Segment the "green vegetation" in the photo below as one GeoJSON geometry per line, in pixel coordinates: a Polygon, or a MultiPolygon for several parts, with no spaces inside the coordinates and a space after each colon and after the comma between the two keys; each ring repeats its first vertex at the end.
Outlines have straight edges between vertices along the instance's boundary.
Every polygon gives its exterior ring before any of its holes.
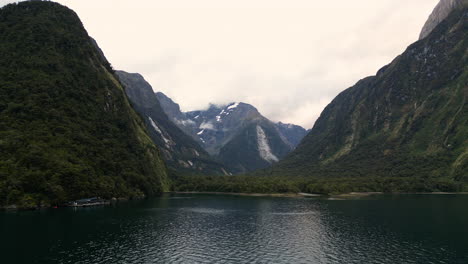
{"type": "Polygon", "coordinates": [[[196,191],[266,193],[303,192],[327,194],[354,192],[451,192],[468,191],[468,109],[466,105],[468,93],[468,20],[468,9],[454,12],[426,38],[413,44],[390,64],[379,71],[376,76],[365,78],[339,95],[325,108],[311,132],[291,154],[272,168],[254,172],[247,176],[225,177],[177,177],[174,181],[174,191],[196,191]]]}
{"type": "Polygon", "coordinates": [[[376,76],[365,78],[352,87],[339,94],[325,109],[309,134],[304,139],[294,152],[272,169],[263,174],[279,176],[296,176],[359,177],[372,175],[376,177],[406,177],[447,178],[468,183],[468,109],[467,105],[468,87],[468,23],[466,19],[468,12],[466,8],[454,12],[426,38],[413,44],[390,64],[381,69],[376,76]]]}
{"type": "Polygon", "coordinates": [[[185,133],[171,121],[163,110],[157,97],[149,83],[139,74],[134,74],[121,71],[117,71],[116,74],[124,86],[126,93],[134,108],[144,119],[151,138],[161,151],[168,167],[186,173],[198,173],[218,175],[225,175],[223,165],[215,161],[195,140],[185,133]],[[149,118],[154,122],[158,129],[154,128],[149,118]]]}
{"type": "Polygon", "coordinates": [[[179,176],[174,179],[173,191],[179,191],[184,192],[188,191],[211,192],[252,193],[297,193],[301,192],[319,194],[339,194],[353,192],[374,192],[397,193],[432,192],[457,192],[468,191],[468,185],[446,178],[435,178],[413,177],[408,178],[400,177],[390,177],[328,178],[294,177],[290,178],[282,177],[263,177],[241,176],[179,176]]]}
{"type": "Polygon", "coordinates": [[[45,206],[87,196],[100,196],[104,198],[149,195],[167,191],[169,186],[166,169],[158,150],[149,137],[140,118],[131,107],[120,84],[114,77],[112,68],[93,43],[74,12],[58,4],[49,2],[23,2],[8,5],[0,9],[0,135],[0,206],[15,204],[21,207],[45,206]]]}
{"type": "MultiPolygon", "coordinates": [[[[75,12],[55,3],[35,1],[8,5],[0,10],[0,207],[14,204],[23,208],[46,206],[88,196],[115,197],[133,197],[160,193],[168,190],[258,193],[294,193],[301,192],[327,194],[353,192],[447,192],[468,191],[468,111],[466,105],[468,90],[468,61],[467,10],[456,11],[426,38],[410,46],[407,51],[372,77],[366,78],[342,93],[326,108],[310,133],[294,152],[276,166],[247,176],[195,176],[193,170],[181,170],[179,161],[199,156],[195,150],[202,154],[198,163],[204,163],[207,170],[219,170],[219,165],[208,158],[205,152],[164,117],[159,105],[136,106],[143,116],[153,116],[155,122],[171,131],[171,135],[183,144],[177,146],[176,152],[170,147],[164,150],[172,168],[179,168],[177,172],[171,170],[172,184],[161,156],[152,139],[161,145],[168,144],[152,130],[147,131],[148,121],[137,114],[127,99],[124,89],[94,41],[89,37],[75,12]]],[[[252,125],[223,148],[227,154],[221,160],[240,171],[253,168],[257,153],[256,126],[252,125]],[[250,154],[238,157],[240,148],[247,148],[250,154]],[[233,160],[241,160],[245,166],[233,160]]],[[[286,156],[287,151],[280,138],[271,136],[275,128],[266,126],[265,131],[273,149],[286,156]]]]}

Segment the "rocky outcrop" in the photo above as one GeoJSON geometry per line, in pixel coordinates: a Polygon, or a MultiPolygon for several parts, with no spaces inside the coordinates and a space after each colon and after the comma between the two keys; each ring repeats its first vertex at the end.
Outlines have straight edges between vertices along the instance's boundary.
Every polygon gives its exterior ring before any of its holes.
{"type": "Polygon", "coordinates": [[[419,40],[428,36],[440,22],[441,22],[454,10],[462,7],[468,5],[468,0],[441,0],[435,8],[429,17],[424,26],[420,34],[419,40]]]}

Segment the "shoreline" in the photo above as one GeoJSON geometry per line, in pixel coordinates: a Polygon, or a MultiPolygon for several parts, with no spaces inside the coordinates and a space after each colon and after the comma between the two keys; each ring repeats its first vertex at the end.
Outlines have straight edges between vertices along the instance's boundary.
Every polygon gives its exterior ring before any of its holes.
{"type": "Polygon", "coordinates": [[[201,194],[218,195],[222,195],[241,196],[262,197],[287,197],[291,198],[298,197],[319,197],[323,195],[317,194],[293,193],[245,193],[223,192],[202,192],[192,191],[184,192],[176,191],[174,192],[168,192],[168,194],[201,194]]]}
{"type": "Polygon", "coordinates": [[[309,197],[321,197],[344,198],[353,198],[366,197],[376,195],[468,195],[468,192],[424,192],[416,193],[418,192],[410,193],[395,193],[373,192],[354,192],[339,194],[334,194],[328,195],[324,194],[302,193],[245,193],[223,192],[208,192],[188,191],[184,192],[180,191],[175,191],[173,192],[167,192],[170,194],[197,194],[220,195],[242,196],[259,197],[286,197],[290,198],[309,197]]]}
{"type": "MultiPolygon", "coordinates": [[[[362,198],[377,195],[468,195],[468,192],[428,192],[396,193],[372,192],[354,192],[339,194],[333,194],[327,195],[323,194],[305,193],[302,192],[298,193],[245,193],[223,192],[207,192],[189,191],[185,192],[179,191],[174,191],[170,192],[165,192],[162,194],[195,194],[218,195],[240,196],[249,197],[266,197],[289,198],[325,198],[333,200],[343,200],[357,198],[362,198]]],[[[10,205],[8,206],[0,206],[0,211],[36,210],[54,208],[51,206],[32,208],[23,208],[15,206],[10,205]]],[[[130,199],[124,198],[114,199],[106,201],[107,202],[99,205],[109,205],[114,202],[123,201],[127,201],[130,199]]],[[[69,207],[74,207],[72,206],[60,206],[60,208],[69,207]]],[[[87,206],[75,206],[78,207],[89,207],[87,206]]]]}

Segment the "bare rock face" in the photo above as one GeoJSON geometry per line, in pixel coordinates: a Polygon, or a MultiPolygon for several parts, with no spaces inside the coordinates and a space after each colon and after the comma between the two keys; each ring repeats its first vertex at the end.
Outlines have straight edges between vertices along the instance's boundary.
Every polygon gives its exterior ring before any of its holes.
{"type": "Polygon", "coordinates": [[[429,17],[424,26],[420,34],[419,40],[428,36],[437,25],[441,22],[454,10],[462,7],[468,5],[468,0],[441,0],[435,8],[432,13],[429,17]]]}
{"type": "Polygon", "coordinates": [[[308,131],[299,126],[291,124],[275,123],[265,117],[252,105],[240,102],[233,102],[226,105],[220,105],[210,104],[208,109],[186,112],[181,112],[179,105],[159,91],[156,95],[164,111],[172,122],[201,145],[206,151],[224,164],[234,174],[247,172],[268,167],[291,152],[299,143],[308,131]]]}

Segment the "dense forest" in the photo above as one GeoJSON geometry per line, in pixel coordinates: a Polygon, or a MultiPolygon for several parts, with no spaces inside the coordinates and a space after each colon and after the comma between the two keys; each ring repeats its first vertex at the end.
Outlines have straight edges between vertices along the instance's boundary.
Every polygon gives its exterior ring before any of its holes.
{"type": "Polygon", "coordinates": [[[301,192],[326,195],[339,194],[353,192],[374,192],[397,193],[434,192],[468,192],[468,184],[462,183],[454,180],[442,178],[408,177],[364,177],[352,178],[348,177],[342,178],[282,177],[264,177],[242,176],[179,176],[174,178],[172,190],[183,192],[191,191],[200,192],[221,192],[244,193],[297,193],[301,192]]]}
{"type": "MultiPolygon", "coordinates": [[[[427,37],[410,46],[407,51],[373,76],[362,80],[339,95],[323,112],[311,132],[294,151],[276,166],[241,176],[214,176],[198,175],[194,172],[167,170],[160,151],[151,139],[147,124],[131,105],[118,78],[94,40],[89,37],[77,15],[68,8],[52,2],[33,1],[7,5],[0,10],[0,208],[12,205],[23,208],[45,207],[85,197],[98,196],[109,199],[113,197],[141,197],[169,191],[235,192],[250,193],[302,193],[333,194],[351,192],[468,192],[468,115],[466,99],[468,93],[467,8],[456,11],[427,37]]],[[[240,137],[230,148],[234,154],[242,145],[240,137]]]]}
{"type": "Polygon", "coordinates": [[[468,191],[468,109],[466,105],[468,90],[468,19],[468,7],[454,11],[425,38],[413,44],[391,63],[378,71],[377,75],[366,78],[337,96],[324,110],[311,131],[291,154],[271,168],[254,172],[248,176],[215,178],[209,177],[180,177],[175,180],[174,190],[187,191],[255,192],[305,192],[327,194],[351,192],[407,192],[468,191]]]}
{"type": "Polygon", "coordinates": [[[467,105],[468,87],[468,6],[464,8],[455,10],[426,37],[409,46],[404,53],[397,57],[388,65],[379,70],[376,75],[364,78],[355,85],[339,94],[323,111],[309,134],[305,137],[296,150],[274,167],[267,175],[297,176],[358,177],[371,175],[377,177],[415,177],[444,178],[468,182],[468,109],[467,105]]]}
{"type": "Polygon", "coordinates": [[[89,37],[77,15],[70,9],[52,2],[24,2],[8,5],[0,9],[0,196],[0,206],[11,205],[26,207],[46,206],[84,197],[99,196],[105,198],[141,196],[155,194],[168,190],[169,185],[166,169],[159,152],[147,134],[144,123],[130,105],[122,87],[115,77],[111,66],[99,51],[93,40],[89,37]]]}

